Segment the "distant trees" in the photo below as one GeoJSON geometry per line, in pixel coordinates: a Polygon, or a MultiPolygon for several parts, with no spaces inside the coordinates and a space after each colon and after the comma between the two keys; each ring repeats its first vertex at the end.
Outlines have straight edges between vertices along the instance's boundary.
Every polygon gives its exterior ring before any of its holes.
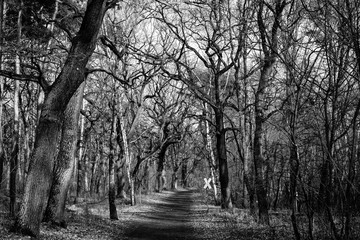
{"type": "MultiPolygon", "coordinates": [[[[167,186],[165,163],[169,148],[173,145],[180,144],[184,139],[189,127],[188,117],[190,104],[186,96],[186,91],[182,83],[172,81],[166,78],[164,79],[158,77],[158,83],[154,83],[151,87],[149,104],[147,106],[146,110],[149,117],[158,131],[158,135],[155,143],[153,144],[158,148],[157,161],[157,186],[156,190],[160,192],[167,186]]],[[[177,167],[176,160],[172,163],[175,170],[177,167]]],[[[174,174],[171,178],[175,178],[174,174]]]]}
{"type": "Polygon", "coordinates": [[[160,3],[156,8],[157,14],[155,18],[159,20],[168,30],[168,36],[172,38],[176,47],[165,48],[161,59],[165,64],[162,70],[170,77],[184,82],[195,95],[210,106],[214,112],[214,121],[217,156],[221,194],[221,206],[224,208],[232,208],[230,183],[228,169],[228,163],[226,145],[226,132],[224,116],[224,112],[229,99],[233,93],[231,89],[234,83],[226,76],[237,61],[240,56],[242,44],[238,44],[242,42],[241,29],[243,24],[232,11],[237,11],[236,6],[229,5],[220,1],[213,1],[208,3],[189,3],[182,5],[173,5],[164,3],[160,3]],[[206,72],[197,72],[196,70],[200,65],[206,69],[206,72]],[[193,61],[190,56],[194,57],[197,61],[193,61]]]}
{"type": "Polygon", "coordinates": [[[0,1],[0,101],[0,192],[8,196],[12,214],[18,213],[18,225],[23,232],[37,237],[44,210],[44,219],[66,227],[64,215],[66,201],[80,202],[92,198],[109,198],[110,218],[117,219],[116,205],[119,198],[134,205],[143,193],[171,188],[195,186],[203,188],[203,177],[212,177],[214,200],[226,209],[239,206],[251,209],[261,223],[270,224],[269,209],[290,208],[295,239],[314,238],[317,230],[336,239],[350,239],[358,204],[359,173],[359,71],[360,57],[358,20],[360,5],[355,1],[244,0],[167,2],[163,1],[103,1],[99,0],[70,2],[19,1],[0,1]],[[17,196],[24,191],[20,211],[17,211],[17,196]],[[307,224],[297,215],[299,211],[306,214],[307,224]]]}

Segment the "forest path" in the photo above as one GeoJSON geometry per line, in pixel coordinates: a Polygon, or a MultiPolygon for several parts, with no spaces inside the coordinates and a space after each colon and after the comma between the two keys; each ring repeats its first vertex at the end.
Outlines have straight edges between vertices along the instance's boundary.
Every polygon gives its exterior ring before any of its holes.
{"type": "MultiPolygon", "coordinates": [[[[166,191],[139,196],[137,205],[129,206],[124,199],[117,199],[118,216],[119,220],[109,220],[108,202],[106,198],[100,201],[91,201],[68,206],[67,210],[68,228],[57,228],[45,223],[41,226],[41,239],[48,240],[156,240],[175,240],[179,239],[198,240],[268,240],[272,239],[287,240],[293,235],[288,214],[274,215],[270,227],[257,224],[246,209],[235,209],[231,211],[222,210],[217,206],[213,206],[212,193],[205,190],[187,190],[183,189],[178,191],[166,191]]],[[[0,194],[0,240],[27,240],[31,238],[9,231],[13,221],[8,217],[7,207],[2,203],[0,194]]]]}
{"type": "Polygon", "coordinates": [[[200,200],[198,192],[194,190],[180,190],[178,191],[166,191],[162,192],[158,200],[153,203],[148,203],[151,207],[146,211],[137,212],[133,213],[132,219],[125,232],[126,239],[141,240],[145,239],[150,240],[155,239],[159,240],[164,239],[196,239],[196,235],[192,226],[193,217],[200,211],[195,209],[195,202],[200,200]]]}

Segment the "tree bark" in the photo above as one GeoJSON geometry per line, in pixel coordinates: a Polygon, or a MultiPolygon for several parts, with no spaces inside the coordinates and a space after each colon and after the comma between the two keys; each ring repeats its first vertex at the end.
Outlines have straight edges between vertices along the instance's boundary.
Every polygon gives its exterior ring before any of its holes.
{"type": "MultiPolygon", "coordinates": [[[[12,149],[11,157],[10,162],[10,185],[9,183],[10,191],[10,214],[15,217],[16,211],[16,206],[17,184],[17,176],[19,160],[19,155],[20,157],[19,150],[20,131],[19,110],[19,94],[20,88],[19,81],[15,80],[14,85],[15,83],[14,96],[14,107],[13,105],[14,113],[14,121],[12,149]]],[[[20,47],[21,41],[22,23],[22,10],[23,4],[21,0],[20,7],[18,14],[17,28],[17,43],[20,47]]],[[[20,56],[17,51],[15,58],[15,73],[20,75],[20,56]]]]}
{"type": "Polygon", "coordinates": [[[291,215],[291,219],[295,237],[296,240],[300,240],[301,236],[298,227],[296,215],[297,209],[297,182],[299,171],[299,164],[298,149],[295,141],[296,141],[294,136],[292,136],[290,140],[291,140],[290,147],[290,195],[291,215]]]}
{"type": "Polygon", "coordinates": [[[30,164],[27,180],[20,210],[16,223],[16,229],[22,233],[37,237],[39,236],[40,226],[48,197],[51,185],[53,166],[53,162],[57,155],[57,151],[61,130],[62,118],[68,102],[85,78],[85,69],[89,59],[95,48],[98,33],[101,26],[106,9],[106,0],[91,0],[88,4],[79,32],[72,40],[72,45],[65,63],[60,74],[55,81],[51,88],[46,94],[41,114],[36,132],[34,148],[30,164]]]}
{"type": "Polygon", "coordinates": [[[117,197],[122,198],[126,198],[126,192],[125,190],[126,180],[123,168],[118,166],[117,167],[117,197]]]}
{"type": "Polygon", "coordinates": [[[157,187],[158,185],[157,191],[160,192],[165,188],[166,184],[166,171],[164,167],[165,162],[165,158],[168,147],[173,144],[177,143],[177,141],[173,141],[171,140],[171,136],[169,136],[169,132],[168,127],[170,123],[169,121],[165,121],[163,124],[162,129],[162,136],[161,141],[162,139],[162,145],[160,146],[160,150],[158,155],[157,176],[157,187]]]}
{"type": "Polygon", "coordinates": [[[109,177],[109,189],[108,193],[109,205],[109,209],[110,219],[114,220],[118,220],[118,218],[115,200],[116,200],[116,193],[115,172],[115,168],[114,159],[117,151],[116,150],[117,148],[115,143],[116,133],[117,118],[115,112],[115,100],[112,107],[112,123],[109,142],[109,150],[110,152],[108,161],[109,167],[108,165],[109,177]]]}
{"type": "MultiPolygon", "coordinates": [[[[217,194],[216,178],[215,175],[216,165],[215,156],[213,148],[213,144],[212,139],[210,133],[210,128],[208,120],[212,119],[208,116],[205,121],[206,139],[206,148],[210,155],[209,162],[210,173],[211,179],[213,186],[214,199],[215,205],[219,205],[219,200],[217,194]]],[[[205,113],[206,115],[210,115],[210,113],[208,111],[211,109],[205,104],[205,113]]]]}
{"type": "Polygon", "coordinates": [[[354,193],[356,190],[354,189],[355,183],[354,185],[355,177],[355,164],[357,156],[358,148],[357,144],[359,139],[358,134],[358,130],[356,122],[357,122],[358,116],[360,112],[360,101],[359,101],[356,108],[353,119],[352,126],[352,136],[350,142],[351,150],[349,158],[348,167],[348,172],[346,188],[345,193],[345,199],[346,199],[344,215],[345,215],[345,225],[344,238],[345,240],[350,239],[351,229],[351,224],[353,212],[354,204],[355,203],[354,198],[354,193]]]}
{"type": "Polygon", "coordinates": [[[187,161],[183,163],[182,162],[181,175],[182,184],[183,188],[187,188],[188,186],[187,177],[188,171],[188,167],[187,163],[188,165],[187,161]]]}
{"type": "Polygon", "coordinates": [[[173,190],[177,190],[178,186],[178,180],[177,173],[178,172],[174,171],[172,173],[171,185],[171,189],[173,190]]]}
{"type": "Polygon", "coordinates": [[[85,85],[84,81],[70,100],[66,108],[62,128],[60,147],[59,152],[54,169],[54,174],[47,207],[44,215],[45,221],[49,221],[53,224],[63,227],[67,227],[64,217],[65,205],[68,191],[75,166],[76,161],[75,157],[77,148],[78,138],[79,119],[85,85]]]}
{"type": "Polygon", "coordinates": [[[254,141],[253,156],[254,154],[255,180],[255,187],[258,200],[259,216],[259,221],[260,223],[269,225],[269,221],[267,191],[264,174],[265,161],[263,153],[265,137],[264,125],[268,117],[266,111],[268,107],[266,101],[266,92],[268,88],[272,70],[276,60],[278,45],[278,31],[280,27],[280,21],[282,16],[282,12],[287,3],[286,1],[276,0],[275,6],[275,10],[273,13],[273,23],[271,29],[271,33],[270,38],[267,32],[267,28],[265,26],[263,14],[265,5],[264,0],[260,1],[257,16],[257,20],[261,42],[262,50],[264,54],[263,65],[260,73],[260,77],[255,95],[255,120],[254,141]]]}
{"type": "Polygon", "coordinates": [[[126,176],[124,167],[125,165],[124,144],[122,136],[122,127],[120,122],[120,118],[118,116],[117,121],[116,133],[117,137],[116,137],[118,148],[119,146],[118,160],[116,163],[116,171],[117,183],[116,181],[117,187],[117,197],[126,199],[126,193],[125,189],[126,181],[126,176]]]}
{"type": "Polygon", "coordinates": [[[131,158],[130,151],[128,143],[128,137],[126,131],[125,124],[125,120],[123,115],[121,113],[119,117],[120,121],[121,132],[122,136],[124,149],[125,165],[124,164],[125,168],[126,174],[129,184],[130,189],[130,193],[131,205],[134,206],[135,204],[135,200],[134,191],[133,186],[134,188],[133,180],[130,172],[131,168],[131,158]]]}
{"type": "Polygon", "coordinates": [[[226,139],[226,133],[224,127],[224,122],[223,109],[218,109],[214,108],[215,116],[216,138],[216,147],[218,156],[219,170],[219,175],[221,194],[221,208],[226,209],[232,209],[231,193],[229,177],[227,160],[226,139]]]}
{"type": "Polygon", "coordinates": [[[109,159],[109,194],[108,192],[109,201],[110,219],[117,220],[118,218],[115,200],[116,198],[116,189],[115,178],[114,159],[114,155],[112,154],[110,154],[109,159]]]}
{"type": "Polygon", "coordinates": [[[165,143],[160,150],[158,157],[157,176],[157,192],[162,192],[166,185],[166,175],[165,177],[166,172],[164,168],[165,159],[165,155],[168,147],[170,145],[165,143]]]}
{"type": "Polygon", "coordinates": [[[255,95],[255,122],[254,143],[254,147],[253,152],[254,156],[255,178],[255,187],[258,200],[259,218],[260,223],[265,224],[269,224],[268,206],[267,193],[266,186],[264,180],[264,170],[265,162],[263,154],[264,134],[263,126],[265,121],[264,116],[265,115],[263,103],[264,99],[264,95],[265,85],[269,76],[270,72],[270,66],[269,66],[263,70],[260,77],[258,89],[255,95]]]}
{"type": "MultiPolygon", "coordinates": [[[[5,158],[4,159],[3,139],[2,117],[3,115],[3,93],[4,79],[1,75],[0,78],[0,191],[2,190],[3,184],[3,177],[5,158]]],[[[3,70],[2,58],[3,34],[3,29],[4,9],[4,0],[0,0],[0,70],[3,70]]]]}
{"type": "MultiPolygon", "coordinates": [[[[79,128],[78,151],[78,155],[75,159],[75,164],[73,173],[73,177],[75,180],[76,184],[76,188],[74,189],[75,193],[74,203],[76,203],[80,194],[81,186],[80,188],[79,180],[81,180],[81,166],[83,161],[86,165],[86,152],[87,148],[86,147],[86,143],[88,139],[88,131],[85,130],[85,118],[84,116],[80,114],[79,118],[80,118],[79,128]]],[[[82,109],[86,109],[86,101],[82,101],[82,109]]],[[[96,159],[95,159],[94,164],[96,163],[96,159]]],[[[98,156],[94,154],[94,157],[98,156]]],[[[90,193],[91,195],[91,190],[90,193]]]]}

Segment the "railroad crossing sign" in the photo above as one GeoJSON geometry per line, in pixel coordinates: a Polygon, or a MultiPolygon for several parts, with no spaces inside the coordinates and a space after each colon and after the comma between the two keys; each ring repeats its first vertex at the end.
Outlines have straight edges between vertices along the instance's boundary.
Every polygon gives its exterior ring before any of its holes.
{"type": "Polygon", "coordinates": [[[206,179],[208,178],[204,178],[205,183],[204,188],[207,189],[207,188],[212,189],[211,184],[210,186],[211,178],[206,179]]]}

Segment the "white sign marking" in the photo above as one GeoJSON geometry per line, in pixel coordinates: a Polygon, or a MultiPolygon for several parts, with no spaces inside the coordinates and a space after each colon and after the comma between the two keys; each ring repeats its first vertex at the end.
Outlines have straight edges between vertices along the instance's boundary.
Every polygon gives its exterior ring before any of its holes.
{"type": "Polygon", "coordinates": [[[204,188],[207,189],[207,188],[212,189],[211,184],[210,186],[211,178],[206,179],[208,178],[204,178],[205,183],[204,188]]]}

